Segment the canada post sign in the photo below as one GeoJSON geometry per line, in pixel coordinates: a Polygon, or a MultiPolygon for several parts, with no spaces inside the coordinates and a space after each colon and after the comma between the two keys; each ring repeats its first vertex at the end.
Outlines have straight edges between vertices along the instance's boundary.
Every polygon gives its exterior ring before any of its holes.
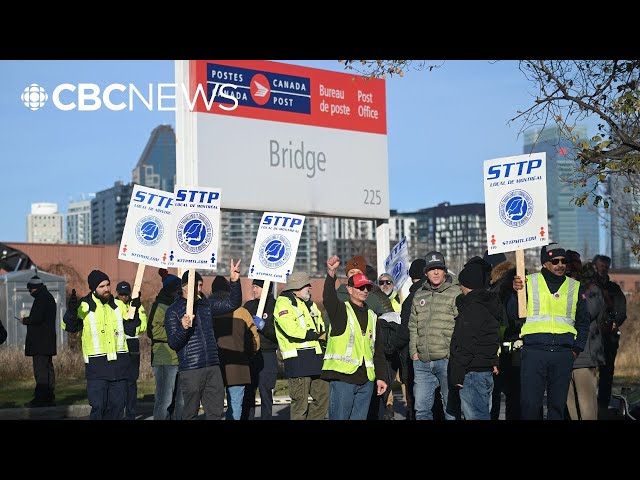
{"type": "Polygon", "coordinates": [[[237,101],[237,108],[230,110],[208,108],[204,100],[199,98],[193,110],[196,119],[191,140],[197,153],[195,172],[200,185],[217,185],[225,191],[225,208],[244,210],[272,211],[366,218],[389,218],[386,98],[384,79],[369,80],[357,75],[266,61],[189,60],[189,85],[207,84],[207,93],[211,98],[218,89],[215,102],[232,106],[237,101]],[[243,185],[256,185],[260,198],[236,187],[239,173],[243,178],[243,185]],[[339,191],[341,195],[326,195],[331,191],[339,191]]]}

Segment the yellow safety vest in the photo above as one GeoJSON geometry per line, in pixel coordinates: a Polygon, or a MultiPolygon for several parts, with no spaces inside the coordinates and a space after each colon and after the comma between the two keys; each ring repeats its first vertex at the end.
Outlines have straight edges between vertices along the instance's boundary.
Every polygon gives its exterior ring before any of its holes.
{"type": "Polygon", "coordinates": [[[330,370],[345,374],[351,374],[355,373],[364,360],[367,376],[370,381],[375,381],[375,371],[373,362],[377,316],[372,310],[368,308],[368,320],[366,330],[363,335],[356,315],[349,301],[345,302],[348,320],[344,333],[339,336],[331,336],[331,324],[329,328],[329,335],[322,370],[330,370]]]}
{"type": "Polygon", "coordinates": [[[325,330],[325,325],[320,311],[314,302],[309,310],[304,302],[296,297],[296,305],[293,305],[288,297],[282,295],[277,298],[274,310],[274,319],[276,326],[276,336],[282,357],[284,359],[290,358],[299,356],[296,350],[306,348],[315,348],[316,354],[322,354],[322,349],[319,340],[312,341],[298,340],[295,339],[304,339],[307,331],[312,330],[319,332],[325,330]]]}
{"type": "Polygon", "coordinates": [[[104,304],[98,298],[91,294],[95,307],[95,311],[90,311],[89,303],[84,299],[80,304],[77,315],[82,324],[82,346],[84,362],[89,363],[90,357],[106,356],[108,361],[117,360],[117,353],[128,353],[123,324],[123,318],[127,313],[128,308],[124,309],[117,302],[115,311],[109,303],[104,304]]]}
{"type": "Polygon", "coordinates": [[[401,312],[401,304],[398,302],[397,297],[397,292],[396,292],[390,297],[390,301],[393,308],[395,312],[401,312]]]}
{"type": "Polygon", "coordinates": [[[540,333],[562,334],[571,332],[576,338],[577,332],[574,326],[579,295],[579,282],[568,276],[555,294],[551,294],[542,273],[536,273],[528,276],[527,319],[521,329],[521,335],[540,333]]]}

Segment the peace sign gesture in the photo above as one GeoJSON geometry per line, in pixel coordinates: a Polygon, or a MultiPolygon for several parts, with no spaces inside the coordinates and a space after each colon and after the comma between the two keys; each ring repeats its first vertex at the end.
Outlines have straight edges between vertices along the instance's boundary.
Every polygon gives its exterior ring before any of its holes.
{"type": "Polygon", "coordinates": [[[231,259],[230,262],[230,281],[233,282],[237,281],[240,277],[240,273],[239,266],[241,262],[240,258],[235,265],[233,259],[231,259]]]}

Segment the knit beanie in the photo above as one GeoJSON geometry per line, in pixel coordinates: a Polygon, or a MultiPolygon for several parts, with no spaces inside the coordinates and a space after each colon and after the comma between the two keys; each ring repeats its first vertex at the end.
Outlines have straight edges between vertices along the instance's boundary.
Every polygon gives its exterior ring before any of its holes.
{"type": "Polygon", "coordinates": [[[410,266],[409,271],[409,275],[411,279],[422,279],[424,276],[424,272],[426,265],[426,260],[422,258],[418,258],[413,261],[410,266]]]}
{"type": "MultiPolygon", "coordinates": [[[[187,270],[183,273],[181,281],[182,286],[187,285],[188,283],[188,277],[189,271],[187,270]]],[[[197,271],[193,273],[195,273],[194,280],[196,287],[198,282],[203,281],[203,278],[197,271]]]]}
{"type": "Polygon", "coordinates": [[[541,263],[543,266],[546,262],[551,260],[556,257],[566,257],[566,249],[557,243],[550,243],[550,244],[542,247],[540,257],[541,263]]]}
{"type": "Polygon", "coordinates": [[[468,263],[458,275],[458,280],[461,285],[472,290],[486,288],[486,278],[487,280],[486,272],[482,265],[477,263],[468,263]]]}
{"type": "Polygon", "coordinates": [[[40,288],[43,284],[42,280],[36,275],[32,276],[27,284],[27,288],[30,289],[36,289],[40,288]]]}
{"type": "Polygon", "coordinates": [[[88,286],[91,291],[95,291],[98,286],[105,280],[110,280],[107,274],[99,270],[93,270],[88,276],[88,286]]]}
{"type": "Polygon", "coordinates": [[[230,286],[228,280],[223,276],[218,275],[213,280],[211,289],[212,293],[222,291],[230,292],[230,286]]]}

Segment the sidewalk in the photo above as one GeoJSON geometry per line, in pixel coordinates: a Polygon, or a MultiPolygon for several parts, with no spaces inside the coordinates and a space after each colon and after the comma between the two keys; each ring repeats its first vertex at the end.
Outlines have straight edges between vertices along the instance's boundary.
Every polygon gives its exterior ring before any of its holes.
{"type": "MultiPolygon", "coordinates": [[[[82,405],[62,405],[54,407],[18,408],[0,409],[0,420],[47,420],[88,419],[91,408],[87,403],[82,405]]],[[[138,402],[138,419],[150,420],[153,419],[153,402],[138,402]]],[[[291,399],[287,396],[274,397],[274,405],[291,404],[291,399]]],[[[259,397],[256,401],[256,406],[260,405],[259,397]]],[[[202,409],[200,413],[205,413],[202,409]]]]}

